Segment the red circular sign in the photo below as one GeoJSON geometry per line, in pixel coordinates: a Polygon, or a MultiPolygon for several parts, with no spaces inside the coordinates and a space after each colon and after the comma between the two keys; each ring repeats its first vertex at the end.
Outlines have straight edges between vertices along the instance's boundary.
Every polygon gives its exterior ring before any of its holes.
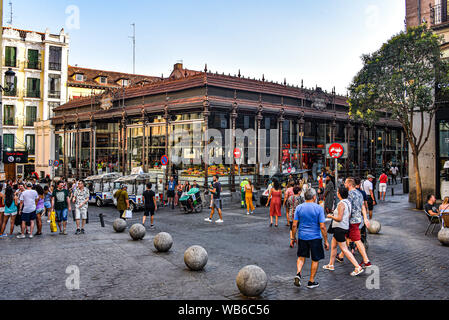
{"type": "Polygon", "coordinates": [[[292,168],[290,167],[288,167],[287,172],[290,173],[292,172],[292,168]]]}
{"type": "Polygon", "coordinates": [[[234,151],[234,156],[236,159],[240,159],[241,155],[241,150],[239,148],[235,148],[234,151]]]}
{"type": "Polygon", "coordinates": [[[342,145],[337,143],[333,143],[329,148],[329,154],[331,158],[337,159],[342,157],[344,153],[344,149],[342,145]]]}
{"type": "Polygon", "coordinates": [[[165,155],[164,154],[161,158],[161,163],[164,167],[165,166],[168,164],[168,157],[165,155]]]}

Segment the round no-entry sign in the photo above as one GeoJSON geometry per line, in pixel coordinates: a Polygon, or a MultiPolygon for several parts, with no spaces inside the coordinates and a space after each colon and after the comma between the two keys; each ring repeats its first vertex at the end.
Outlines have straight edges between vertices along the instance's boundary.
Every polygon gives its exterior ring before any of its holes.
{"type": "Polygon", "coordinates": [[[55,168],[59,167],[59,160],[55,160],[53,163],[54,167],[57,167],[55,168]]]}
{"type": "Polygon", "coordinates": [[[337,159],[342,157],[344,153],[344,149],[342,145],[338,143],[333,143],[329,148],[329,154],[331,158],[337,159]]]}
{"type": "Polygon", "coordinates": [[[168,164],[168,157],[165,155],[161,157],[161,163],[164,167],[165,166],[168,164]]]}
{"type": "Polygon", "coordinates": [[[291,173],[292,171],[292,167],[288,167],[287,170],[288,173],[291,173]]]}
{"type": "Polygon", "coordinates": [[[236,159],[240,159],[241,157],[241,150],[239,148],[235,148],[234,151],[234,156],[236,159]]]}

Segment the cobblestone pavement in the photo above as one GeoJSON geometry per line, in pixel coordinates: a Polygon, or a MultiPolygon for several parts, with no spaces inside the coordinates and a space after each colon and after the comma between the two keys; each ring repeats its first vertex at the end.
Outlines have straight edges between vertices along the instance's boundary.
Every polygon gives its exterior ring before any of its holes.
{"type": "MultiPolygon", "coordinates": [[[[289,236],[284,215],[281,219],[279,228],[269,228],[268,209],[258,207],[254,216],[247,216],[241,208],[228,209],[224,211],[224,224],[207,223],[203,219],[209,214],[206,210],[199,214],[186,215],[177,210],[164,208],[157,212],[155,230],[148,229],[144,240],[137,242],[131,241],[128,232],[118,234],[113,232],[112,223],[118,214],[113,207],[90,208],[90,222],[87,226],[85,235],[74,235],[75,223],[69,220],[69,235],[50,234],[49,226],[44,222],[44,235],[33,239],[0,238],[0,281],[2,288],[1,299],[242,299],[234,281],[239,270],[247,264],[256,264],[263,268],[268,275],[269,283],[261,299],[449,299],[448,259],[449,248],[441,246],[435,233],[428,236],[424,235],[428,222],[422,211],[414,211],[404,195],[398,195],[375,207],[374,218],[382,223],[381,234],[369,236],[369,255],[372,262],[379,268],[380,289],[367,289],[366,283],[370,278],[368,272],[354,278],[349,275],[353,268],[347,261],[342,265],[337,263],[335,271],[331,273],[320,268],[328,261],[329,251],[325,260],[321,262],[317,277],[321,287],[313,290],[295,287],[292,282],[296,272],[296,249],[289,249],[289,236]],[[183,253],[190,245],[201,245],[208,251],[209,260],[204,272],[190,272],[183,263],[183,253]],[[152,241],[155,235],[162,230],[171,233],[174,239],[174,245],[169,253],[156,253],[152,241]],[[71,265],[77,265],[80,271],[80,290],[70,290],[66,289],[66,268],[71,265]],[[105,213],[106,228],[101,228],[98,213],[105,213]]],[[[140,221],[143,212],[137,212],[127,226],[140,221]]],[[[310,271],[309,260],[302,275],[307,279],[310,271]]]]}

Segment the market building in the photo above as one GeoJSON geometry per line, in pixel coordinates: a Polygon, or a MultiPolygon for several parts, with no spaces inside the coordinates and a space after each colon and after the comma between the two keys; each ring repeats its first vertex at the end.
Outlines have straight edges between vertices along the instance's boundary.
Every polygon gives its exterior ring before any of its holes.
{"type": "MultiPolygon", "coordinates": [[[[420,169],[422,180],[422,186],[424,198],[428,194],[433,193],[439,199],[449,196],[449,170],[444,168],[445,164],[449,162],[449,98],[442,98],[442,100],[435,102],[439,105],[439,109],[434,118],[430,123],[432,127],[428,142],[426,143],[420,156],[420,169]]],[[[443,42],[441,46],[441,50],[444,58],[449,60],[449,24],[448,1],[436,0],[406,0],[406,23],[407,27],[416,26],[425,23],[438,35],[443,37],[443,42]]],[[[414,179],[410,179],[410,200],[415,201],[416,194],[415,192],[416,188],[414,179]]],[[[410,178],[414,176],[413,164],[409,165],[410,178]]],[[[425,119],[426,122],[431,119],[425,119]]]]}
{"type": "Polygon", "coordinates": [[[50,117],[35,123],[36,139],[36,150],[40,151],[36,153],[36,172],[42,176],[47,174],[54,177],[53,166],[53,160],[55,160],[55,149],[54,128],[49,120],[53,115],[53,110],[62,104],[74,99],[102,94],[106,91],[111,90],[118,89],[132,85],[148,83],[152,83],[160,80],[160,77],[156,77],[95,69],[72,66],[68,65],[66,83],[64,87],[64,95],[67,99],[62,102],[49,102],[49,113],[50,117]]]}
{"type": "Polygon", "coordinates": [[[146,172],[154,172],[166,176],[176,174],[181,181],[188,180],[204,184],[210,182],[213,174],[218,174],[225,189],[238,183],[238,177],[246,176],[260,185],[265,176],[278,172],[295,172],[301,169],[309,169],[314,178],[324,168],[332,169],[333,162],[325,158],[325,145],[331,142],[345,142],[349,144],[349,158],[341,162],[343,175],[363,175],[369,172],[380,172],[391,160],[405,170],[407,151],[405,140],[398,122],[391,120],[389,114],[385,113],[377,125],[371,128],[352,121],[348,116],[347,97],[323,91],[319,87],[309,88],[267,81],[245,78],[239,74],[234,76],[214,73],[206,69],[199,71],[185,69],[182,64],[176,63],[170,77],[151,83],[143,83],[126,88],[108,91],[100,95],[75,99],[57,108],[51,123],[55,126],[56,142],[55,157],[61,164],[56,172],[56,176],[83,177],[101,172],[118,172],[129,174],[134,167],[141,167],[146,172]],[[242,150],[242,159],[237,162],[232,155],[236,146],[242,150]],[[169,166],[163,166],[160,159],[164,154],[170,158],[169,166]]]}

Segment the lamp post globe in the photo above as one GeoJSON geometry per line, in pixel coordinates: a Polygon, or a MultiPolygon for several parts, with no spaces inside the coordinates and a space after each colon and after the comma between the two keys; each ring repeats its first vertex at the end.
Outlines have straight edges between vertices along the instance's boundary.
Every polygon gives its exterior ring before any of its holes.
{"type": "Polygon", "coordinates": [[[14,85],[15,73],[12,69],[13,68],[9,68],[5,73],[7,88],[8,86],[8,90],[12,90],[14,89],[14,85]]]}

